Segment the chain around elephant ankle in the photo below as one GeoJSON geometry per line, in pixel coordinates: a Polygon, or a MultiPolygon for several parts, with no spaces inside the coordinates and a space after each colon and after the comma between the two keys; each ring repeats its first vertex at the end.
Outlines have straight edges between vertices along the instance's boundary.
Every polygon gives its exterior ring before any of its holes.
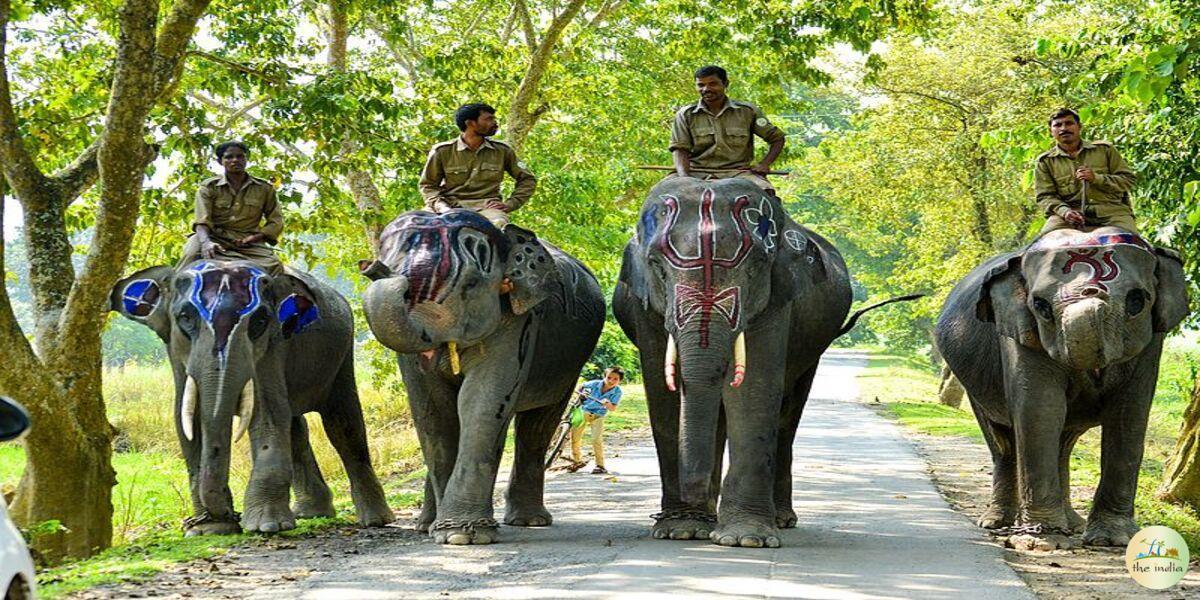
{"type": "Polygon", "coordinates": [[[182,523],[183,530],[186,531],[198,525],[209,523],[223,522],[240,523],[241,513],[233,512],[231,516],[226,518],[218,518],[212,515],[206,510],[202,510],[200,513],[184,519],[182,523]]]}
{"type": "Polygon", "coordinates": [[[1071,531],[1061,527],[1049,526],[1039,523],[1034,524],[1018,525],[999,529],[991,530],[991,535],[996,536],[1037,535],[1059,535],[1069,537],[1073,534],[1071,531]]]}
{"type": "Polygon", "coordinates": [[[649,516],[656,521],[669,520],[689,520],[700,521],[710,523],[716,523],[717,519],[715,515],[702,511],[694,509],[677,509],[673,510],[666,510],[649,516]]]}
{"type": "Polygon", "coordinates": [[[477,529],[486,527],[493,528],[498,528],[498,522],[491,518],[484,517],[472,520],[442,519],[434,521],[429,527],[429,533],[439,530],[452,529],[463,529],[469,532],[473,532],[477,529]]]}

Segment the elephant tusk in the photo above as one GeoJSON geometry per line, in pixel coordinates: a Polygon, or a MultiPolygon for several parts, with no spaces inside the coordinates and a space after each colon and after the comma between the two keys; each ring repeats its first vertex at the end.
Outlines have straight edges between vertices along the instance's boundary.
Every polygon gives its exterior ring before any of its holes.
{"type": "Polygon", "coordinates": [[[455,375],[459,375],[461,371],[461,366],[456,344],[455,342],[448,342],[447,347],[449,355],[449,359],[452,372],[455,375]]]}
{"type": "Polygon", "coordinates": [[[196,382],[190,374],[187,378],[180,409],[180,423],[182,432],[184,436],[188,441],[192,441],[194,437],[194,430],[193,426],[195,415],[197,396],[196,382]]]}
{"type": "Polygon", "coordinates": [[[676,392],[676,382],[675,378],[676,372],[677,350],[673,335],[669,334],[668,336],[664,370],[666,385],[669,391],[676,392]]]}
{"type": "Polygon", "coordinates": [[[239,420],[237,428],[234,435],[234,443],[240,440],[247,431],[254,411],[255,393],[255,389],[253,379],[249,379],[242,391],[238,408],[238,416],[239,420]]]}
{"type": "Polygon", "coordinates": [[[746,359],[745,332],[741,332],[735,340],[734,349],[734,373],[731,387],[737,388],[743,383],[746,371],[746,359]]]}

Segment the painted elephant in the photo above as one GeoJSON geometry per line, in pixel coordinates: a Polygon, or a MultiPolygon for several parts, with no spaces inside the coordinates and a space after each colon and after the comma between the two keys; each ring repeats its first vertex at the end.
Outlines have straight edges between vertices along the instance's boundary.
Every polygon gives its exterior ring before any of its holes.
{"type": "Polygon", "coordinates": [[[515,416],[515,461],[507,490],[505,524],[524,526],[548,526],[552,520],[543,503],[544,455],[582,368],[597,343],[606,310],[596,279],[583,264],[528,231],[510,224],[501,231],[474,211],[457,210],[439,215],[422,211],[406,212],[384,228],[379,260],[362,263],[364,274],[373,280],[364,294],[365,315],[378,341],[396,351],[427,468],[424,506],[417,525],[441,544],[486,544],[497,540],[497,524],[493,517],[492,495],[510,419],[515,416]]]}
{"type": "Polygon", "coordinates": [[[822,352],[843,332],[852,297],[847,269],[838,251],[822,237],[792,221],[777,198],[742,179],[707,181],[690,178],[670,178],[653,187],[642,207],[635,237],[627,244],[613,302],[614,312],[624,331],[639,349],[662,482],[662,509],[651,532],[655,538],[688,539],[707,537],[724,546],[778,547],[778,528],[795,527],[797,517],[791,506],[792,443],[822,352]],[[730,467],[722,485],[720,477],[726,437],[729,443],[730,467]]]}
{"type": "Polygon", "coordinates": [[[195,516],[186,521],[188,535],[237,532],[239,527],[228,482],[232,444],[249,430],[253,463],[239,524],[247,531],[275,532],[295,528],[295,517],[334,516],[332,497],[313,456],[304,413],[318,411],[326,432],[346,467],[359,524],[376,527],[394,520],[371,464],[353,366],[353,321],[349,305],[339,293],[305,273],[292,270],[274,278],[248,261],[201,260],[180,268],[161,266],[144,269],[118,282],[111,295],[111,309],[151,328],[166,344],[175,382],[175,419],[180,443],[187,466],[195,516]],[[289,507],[289,485],[295,493],[295,507],[289,507]],[[239,417],[236,433],[232,432],[234,416],[239,417]]]}
{"type": "Polygon", "coordinates": [[[1164,336],[1188,314],[1188,303],[1181,261],[1174,251],[1153,247],[1136,235],[1108,227],[1088,233],[1066,230],[1049,233],[1021,251],[1000,255],[985,262],[960,281],[947,298],[936,328],[936,342],[948,365],[964,387],[993,457],[993,501],[978,523],[987,529],[1017,525],[1031,546],[1047,549],[1070,547],[1070,533],[1086,523],[1070,506],[1069,468],[1071,451],[1077,439],[1091,427],[1102,426],[1101,478],[1083,536],[1084,544],[1124,546],[1138,529],[1132,516],[1148,416],[1155,389],[1164,336]]]}

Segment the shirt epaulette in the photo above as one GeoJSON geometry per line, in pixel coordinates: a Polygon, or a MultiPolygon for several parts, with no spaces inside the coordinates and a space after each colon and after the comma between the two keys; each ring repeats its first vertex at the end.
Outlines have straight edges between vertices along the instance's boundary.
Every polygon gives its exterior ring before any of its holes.
{"type": "Polygon", "coordinates": [[[506,142],[490,138],[489,137],[488,141],[495,145],[500,146],[507,148],[511,148],[511,146],[506,142]]]}
{"type": "Polygon", "coordinates": [[[1095,145],[1099,145],[1112,147],[1114,145],[1110,142],[1105,140],[1092,140],[1091,143],[1095,145]]]}
{"type": "Polygon", "coordinates": [[[222,176],[213,176],[202,181],[200,185],[204,186],[208,186],[212,184],[216,183],[222,180],[222,176]]]}

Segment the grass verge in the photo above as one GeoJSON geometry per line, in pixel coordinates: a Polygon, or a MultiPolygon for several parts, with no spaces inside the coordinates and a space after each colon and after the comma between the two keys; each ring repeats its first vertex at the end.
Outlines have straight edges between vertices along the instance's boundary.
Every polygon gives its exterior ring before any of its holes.
{"type": "MultiPolygon", "coordinates": [[[[1189,399],[1189,392],[1200,362],[1200,349],[1172,342],[1164,353],[1154,402],[1151,412],[1135,507],[1138,523],[1164,525],[1179,531],[1192,548],[1200,544],[1200,515],[1194,509],[1157,500],[1154,494],[1162,479],[1164,466],[1173,448],[1189,399]]],[[[982,445],[983,439],[974,417],[965,401],[961,409],[944,406],[937,402],[938,376],[926,361],[918,358],[877,352],[872,354],[867,368],[858,378],[861,396],[865,401],[881,403],[887,415],[909,428],[930,435],[967,437],[982,445]]],[[[1072,501],[1076,509],[1086,516],[1100,473],[1100,428],[1094,428],[1082,437],[1073,451],[1071,465],[1072,501]]]]}

